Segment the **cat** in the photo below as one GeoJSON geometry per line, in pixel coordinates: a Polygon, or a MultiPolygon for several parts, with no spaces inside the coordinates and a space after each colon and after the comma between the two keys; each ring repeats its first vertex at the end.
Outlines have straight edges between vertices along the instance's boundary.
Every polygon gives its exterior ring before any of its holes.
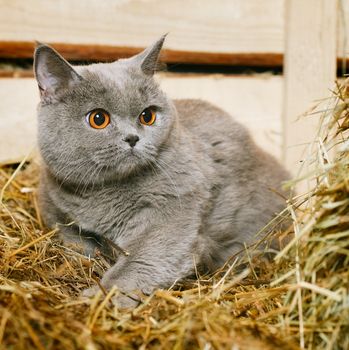
{"type": "MultiPolygon", "coordinates": [[[[39,44],[34,53],[34,70],[41,96],[38,111],[38,145],[43,160],[39,190],[39,200],[44,222],[51,227],[58,225],[64,242],[81,244],[86,255],[93,255],[98,250],[110,254],[118,246],[128,252],[118,254],[115,262],[102,278],[101,283],[107,290],[116,285],[121,292],[115,300],[120,307],[134,306],[137,291],[150,294],[155,288],[167,288],[177,280],[192,274],[196,265],[211,272],[222,266],[228,258],[256,239],[255,234],[285,206],[285,201],[277,192],[282,193],[281,183],[289,178],[289,174],[279,162],[257,146],[246,129],[225,112],[205,101],[192,99],[172,100],[162,91],[154,78],[165,35],[151,46],[135,56],[110,63],[97,63],[84,66],[72,66],[50,46],[39,44]]],[[[93,286],[84,293],[92,296],[99,289],[93,286]]]]}

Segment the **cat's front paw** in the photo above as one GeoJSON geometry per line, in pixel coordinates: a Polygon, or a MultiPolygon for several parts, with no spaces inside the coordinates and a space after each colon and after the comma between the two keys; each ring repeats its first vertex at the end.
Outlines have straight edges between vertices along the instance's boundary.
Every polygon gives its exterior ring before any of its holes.
{"type": "Polygon", "coordinates": [[[129,296],[121,294],[118,295],[112,298],[113,303],[118,307],[118,309],[124,310],[127,309],[133,309],[137,307],[141,302],[141,299],[136,297],[136,296],[129,297],[129,296]]]}
{"type": "Polygon", "coordinates": [[[96,286],[94,286],[89,288],[88,288],[84,290],[83,289],[82,296],[84,297],[88,297],[90,298],[95,296],[100,289],[96,286]]]}
{"type": "MultiPolygon", "coordinates": [[[[124,310],[125,309],[132,309],[136,307],[140,304],[141,300],[138,296],[134,295],[127,296],[126,294],[122,293],[119,292],[118,294],[111,298],[114,305],[115,305],[119,308],[118,309],[124,310]]],[[[91,298],[95,296],[100,290],[99,286],[94,286],[87,289],[86,289],[82,292],[82,296],[85,297],[91,298]]]]}

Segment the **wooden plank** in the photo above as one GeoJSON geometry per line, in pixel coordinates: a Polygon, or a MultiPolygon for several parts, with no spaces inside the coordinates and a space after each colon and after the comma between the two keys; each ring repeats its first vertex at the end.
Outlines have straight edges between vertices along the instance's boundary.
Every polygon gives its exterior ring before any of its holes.
{"type": "Polygon", "coordinates": [[[1,122],[0,135],[0,165],[4,162],[15,162],[19,161],[31,151],[35,147],[36,137],[36,106],[39,98],[39,94],[34,79],[26,79],[4,78],[0,80],[0,118],[1,122]]]}
{"type": "MultiPolygon", "coordinates": [[[[142,48],[150,44],[162,34],[169,32],[166,44],[168,60],[173,61],[181,61],[187,59],[186,63],[200,60],[201,55],[209,55],[202,59],[207,63],[217,59],[217,63],[234,63],[234,55],[238,56],[237,60],[239,64],[242,60],[238,55],[245,59],[258,55],[252,61],[259,61],[265,53],[268,60],[275,54],[279,63],[283,50],[284,0],[270,0],[262,2],[258,0],[218,0],[214,2],[198,0],[150,0],[146,1],[116,0],[86,0],[82,2],[63,0],[50,1],[44,0],[0,0],[0,38],[3,54],[10,55],[14,49],[19,50],[23,57],[31,56],[32,44],[35,40],[62,45],[84,45],[81,58],[89,57],[88,48],[90,46],[94,59],[108,58],[106,51],[110,50],[113,59],[120,55],[129,55],[134,48],[142,48]],[[198,53],[192,58],[186,58],[189,52],[198,53]],[[244,54],[253,55],[244,57],[244,54]],[[18,43],[17,47],[12,45],[18,43]]],[[[72,51],[69,58],[77,57],[75,52],[79,47],[70,46],[72,51]]]]}
{"type": "MultiPolygon", "coordinates": [[[[205,64],[225,65],[274,67],[281,66],[283,61],[283,55],[272,53],[231,53],[209,52],[194,52],[166,49],[161,52],[161,61],[168,63],[205,64]]],[[[145,48],[121,47],[104,45],[78,44],[48,43],[58,51],[66,58],[70,60],[82,60],[111,61],[116,59],[129,57],[138,53],[145,48]]],[[[32,58],[36,44],[33,42],[27,42],[21,41],[11,42],[0,41],[0,57],[5,58],[32,58]]]]}
{"type": "Polygon", "coordinates": [[[338,0],[338,11],[337,30],[338,34],[337,41],[337,53],[340,60],[338,63],[338,67],[339,67],[342,74],[347,74],[349,59],[349,2],[346,0],[338,0]]]}
{"type": "Polygon", "coordinates": [[[284,69],[285,79],[283,115],[283,159],[288,167],[297,173],[305,146],[314,140],[318,126],[318,115],[301,119],[296,121],[297,117],[306,111],[320,99],[325,98],[330,94],[330,89],[333,87],[336,75],[336,26],[337,0],[287,0],[286,19],[286,45],[284,69]]]}
{"type": "Polygon", "coordinates": [[[13,68],[12,66],[8,66],[8,67],[1,69],[0,70],[0,79],[3,78],[32,78],[34,77],[34,73],[33,70],[25,69],[18,67],[13,68]]]}
{"type": "MultiPolygon", "coordinates": [[[[158,78],[164,90],[173,98],[199,98],[207,100],[219,106],[229,112],[250,129],[256,142],[276,156],[281,157],[281,119],[282,77],[266,75],[246,76],[237,77],[218,75],[182,75],[165,73],[167,74],[159,74],[158,78]]],[[[35,146],[36,134],[36,106],[39,99],[35,80],[31,78],[1,78],[0,83],[0,115],[6,118],[6,123],[2,123],[0,130],[0,162],[20,160],[31,149],[35,146]]]]}

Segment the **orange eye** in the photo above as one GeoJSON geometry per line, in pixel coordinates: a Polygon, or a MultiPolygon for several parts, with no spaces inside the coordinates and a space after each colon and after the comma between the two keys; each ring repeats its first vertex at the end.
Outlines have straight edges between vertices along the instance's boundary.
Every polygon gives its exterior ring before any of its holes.
{"type": "Polygon", "coordinates": [[[104,129],[110,122],[110,118],[109,113],[101,109],[97,109],[92,111],[87,114],[86,119],[90,126],[95,129],[104,129]]]}
{"type": "Polygon", "coordinates": [[[140,115],[139,117],[140,123],[144,125],[150,126],[155,123],[156,118],[156,114],[154,110],[150,108],[146,108],[140,115]]]}

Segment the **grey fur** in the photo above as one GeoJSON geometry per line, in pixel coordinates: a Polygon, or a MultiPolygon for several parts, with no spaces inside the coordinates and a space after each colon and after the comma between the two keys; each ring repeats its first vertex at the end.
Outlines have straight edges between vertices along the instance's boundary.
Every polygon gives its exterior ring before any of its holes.
{"type": "MultiPolygon", "coordinates": [[[[221,266],[229,257],[254,240],[256,232],[284,207],[284,201],[271,188],[281,192],[280,185],[289,175],[278,162],[255,145],[246,129],[219,108],[201,100],[183,100],[171,101],[160,89],[153,76],[164,37],[139,55],[111,63],[72,67],[50,47],[41,44],[35,51],[35,72],[41,92],[41,102],[38,109],[39,127],[38,140],[43,162],[40,190],[40,200],[44,221],[50,226],[75,222],[73,226],[61,226],[61,234],[66,242],[81,242],[87,254],[92,254],[101,241],[97,237],[106,237],[130,252],[129,256],[120,255],[115,263],[105,274],[101,282],[107,288],[117,285],[126,294],[138,289],[150,293],[154,288],[165,287],[193,272],[195,264],[213,270],[221,266]],[[85,121],[85,114],[96,108],[103,108],[111,114],[111,123],[103,130],[92,129],[85,121]],[[148,106],[156,107],[157,119],[153,126],[142,126],[137,117],[148,106]],[[128,135],[139,135],[139,140],[134,148],[122,140],[128,135]]],[[[130,305],[131,299],[120,296],[118,302],[123,306],[130,305]]],[[[92,289],[86,294],[93,294],[96,290],[92,289]]],[[[102,242],[102,249],[109,250],[102,242]]]]}

